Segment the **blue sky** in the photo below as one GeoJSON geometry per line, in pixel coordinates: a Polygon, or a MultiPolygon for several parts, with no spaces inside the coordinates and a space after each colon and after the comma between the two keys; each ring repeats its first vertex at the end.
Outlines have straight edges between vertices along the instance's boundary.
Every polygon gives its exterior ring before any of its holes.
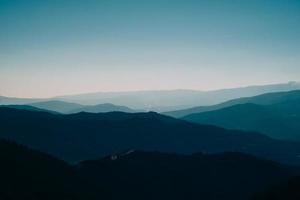
{"type": "Polygon", "coordinates": [[[176,89],[198,89],[203,90],[250,85],[282,82],[300,79],[300,0],[293,0],[202,0],[172,0],[167,1],[159,0],[146,1],[140,0],[81,0],[56,0],[22,0],[0,0],[0,95],[23,97],[46,97],[58,95],[99,91],[147,90],[176,89]]]}

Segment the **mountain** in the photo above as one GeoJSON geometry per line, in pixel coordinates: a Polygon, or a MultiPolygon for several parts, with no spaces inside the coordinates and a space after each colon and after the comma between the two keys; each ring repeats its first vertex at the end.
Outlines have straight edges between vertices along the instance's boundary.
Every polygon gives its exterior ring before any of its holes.
{"type": "MultiPolygon", "coordinates": [[[[290,82],[288,83],[252,86],[208,91],[188,90],[172,90],[150,91],[141,91],[119,92],[100,92],[85,94],[62,96],[55,97],[44,99],[28,99],[20,98],[0,97],[0,105],[17,104],[29,104],[44,101],[60,101],[69,102],[86,105],[93,105],[109,103],[129,107],[135,110],[143,110],[160,112],[164,112],[182,109],[185,109],[197,106],[205,106],[217,104],[226,101],[237,98],[253,96],[272,92],[276,92],[296,90],[300,90],[300,84],[297,82],[290,82]]],[[[57,109],[53,111],[59,112],[57,109]]]]}
{"type": "Polygon", "coordinates": [[[296,200],[300,199],[300,178],[298,175],[297,177],[293,177],[286,181],[279,183],[281,184],[276,184],[265,191],[257,194],[251,199],[254,200],[296,200]]]}
{"type": "Polygon", "coordinates": [[[214,153],[228,151],[235,151],[247,153],[261,157],[287,163],[295,164],[300,163],[300,144],[296,142],[292,142],[276,140],[257,133],[229,130],[212,126],[194,124],[155,113],[123,113],[119,112],[92,114],[94,113],[80,113],[69,115],[60,115],[43,112],[35,112],[23,110],[7,108],[0,108],[0,137],[10,139],[33,148],[50,154],[71,162],[75,162],[81,160],[92,159],[122,151],[129,149],[138,149],[148,151],[172,152],[188,154],[198,152],[203,152],[214,153]]]}
{"type": "Polygon", "coordinates": [[[29,200],[37,200],[42,199],[46,200],[57,199],[65,199],[67,200],[76,199],[77,193],[76,186],[73,181],[74,174],[72,166],[69,165],[64,162],[53,157],[37,151],[34,151],[25,147],[12,142],[0,139],[0,177],[1,175],[0,184],[0,200],[16,200],[20,199],[29,200]]]}
{"type": "Polygon", "coordinates": [[[139,112],[139,110],[134,110],[124,106],[119,106],[107,103],[90,106],[82,105],[79,104],[54,100],[56,101],[48,101],[33,103],[29,105],[33,106],[37,108],[49,110],[66,114],[82,112],[98,113],[101,112],[111,112],[115,111],[126,112],[139,112]]]}
{"type": "Polygon", "coordinates": [[[0,140],[0,158],[1,162],[0,169],[0,199],[7,200],[37,200],[42,199],[49,200],[53,199],[62,200],[84,200],[109,199],[113,200],[122,199],[143,199],[147,200],[154,199],[160,200],[167,199],[187,199],[232,200],[249,199],[253,194],[267,189],[286,180],[291,176],[299,175],[299,170],[270,161],[262,160],[248,155],[237,153],[226,153],[211,155],[204,154],[184,155],[170,154],[155,152],[130,151],[96,160],[83,161],[72,165],[48,155],[28,148],[10,141],[0,140]]]}
{"type": "Polygon", "coordinates": [[[163,113],[163,114],[174,117],[179,118],[196,113],[198,113],[212,111],[220,109],[239,104],[243,104],[250,103],[260,105],[269,105],[283,102],[287,101],[300,100],[300,90],[292,90],[294,91],[280,92],[272,93],[268,93],[256,96],[251,97],[247,97],[235,99],[224,102],[223,103],[211,106],[203,106],[195,107],[187,109],[180,110],[167,112],[163,113]]]}
{"type": "Polygon", "coordinates": [[[269,105],[259,105],[247,103],[248,104],[240,104],[218,110],[207,112],[193,114],[183,117],[182,119],[192,122],[204,124],[209,124],[231,129],[235,129],[253,131],[257,131],[265,134],[271,137],[281,139],[297,140],[300,141],[300,99],[296,100],[290,100],[280,103],[269,105]]]}
{"type": "Polygon", "coordinates": [[[285,180],[294,173],[289,167],[283,166],[273,162],[261,160],[251,156],[238,153],[225,153],[213,155],[200,154],[190,155],[183,155],[169,154],[153,152],[129,151],[119,155],[114,155],[100,160],[86,161],[80,163],[79,172],[82,177],[90,177],[90,180],[100,189],[104,188],[106,199],[129,199],[136,200],[140,199],[149,200],[155,199],[159,200],[172,199],[185,199],[192,200],[196,199],[215,200],[231,200],[250,199],[253,193],[264,190],[272,185],[285,180]]]}
{"type": "Polygon", "coordinates": [[[267,85],[253,86],[237,88],[208,91],[186,90],[139,91],[125,92],[102,92],[56,97],[59,100],[72,102],[89,105],[109,102],[113,104],[127,106],[134,109],[140,109],[161,112],[165,112],[178,109],[182,109],[201,105],[202,106],[217,104],[228,100],[238,98],[258,95],[266,93],[275,92],[295,90],[300,89],[300,84],[296,82],[291,82],[287,83],[267,85]]]}
{"type": "Polygon", "coordinates": [[[140,112],[139,110],[134,110],[129,108],[125,106],[118,106],[113,104],[107,103],[103,104],[100,104],[92,106],[82,106],[81,108],[73,109],[75,110],[70,110],[69,113],[87,112],[92,113],[97,113],[114,112],[116,111],[121,112],[125,112],[129,113],[140,112]]]}
{"type": "Polygon", "coordinates": [[[0,105],[0,107],[12,108],[17,109],[32,111],[45,112],[56,113],[56,112],[48,110],[38,108],[33,106],[27,105],[0,105]]]}
{"type": "Polygon", "coordinates": [[[43,99],[26,98],[18,98],[10,97],[0,96],[0,105],[13,105],[28,104],[36,102],[43,101],[43,99]]]}
{"type": "Polygon", "coordinates": [[[60,101],[54,100],[56,101],[44,101],[40,102],[32,103],[30,105],[37,108],[49,110],[62,113],[69,113],[73,110],[81,108],[85,106],[79,104],[66,102],[62,101],[60,101]]]}

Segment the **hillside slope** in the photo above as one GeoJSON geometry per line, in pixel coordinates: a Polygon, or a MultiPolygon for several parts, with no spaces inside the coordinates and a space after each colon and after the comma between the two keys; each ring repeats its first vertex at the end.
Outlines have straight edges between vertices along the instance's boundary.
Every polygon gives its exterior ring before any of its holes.
{"type": "Polygon", "coordinates": [[[195,107],[187,109],[180,110],[168,112],[163,113],[163,114],[174,117],[179,118],[196,113],[207,112],[217,110],[236,105],[250,103],[260,105],[269,105],[273,104],[282,103],[286,101],[296,101],[300,100],[300,90],[292,90],[294,91],[280,92],[272,93],[268,93],[256,96],[251,97],[247,97],[230,100],[216,105],[208,106],[203,106],[195,107]]]}
{"type": "Polygon", "coordinates": [[[84,177],[90,177],[93,183],[106,191],[105,195],[109,199],[128,199],[137,200],[141,199],[148,200],[183,199],[194,200],[198,199],[211,200],[248,200],[253,194],[281,181],[293,174],[289,168],[273,162],[261,160],[251,156],[238,153],[225,153],[214,155],[194,154],[196,155],[185,155],[167,154],[155,152],[128,151],[121,155],[115,155],[99,160],[80,162],[79,173],[84,177]]]}
{"type": "Polygon", "coordinates": [[[0,139],[0,159],[1,163],[0,168],[0,200],[17,200],[21,199],[26,200],[38,200],[42,199],[46,200],[57,199],[62,199],[66,200],[77,199],[77,188],[79,188],[73,181],[75,177],[73,167],[60,160],[53,157],[37,151],[34,151],[18,144],[0,139]]]}
{"type": "Polygon", "coordinates": [[[249,199],[253,194],[265,190],[273,185],[286,180],[291,176],[298,175],[300,171],[274,162],[258,159],[248,155],[237,153],[225,153],[213,155],[198,154],[192,155],[181,155],[152,152],[130,151],[97,160],[82,161],[78,164],[70,165],[49,155],[32,150],[12,142],[0,140],[0,158],[1,162],[0,169],[0,200],[38,200],[42,199],[49,200],[55,199],[60,200],[86,200],[109,199],[113,200],[126,199],[164,200],[168,199],[181,200],[179,199],[232,200],[249,199]]]}
{"type": "Polygon", "coordinates": [[[227,151],[236,151],[248,153],[261,157],[289,163],[300,163],[300,147],[299,143],[289,142],[272,139],[257,133],[251,133],[240,131],[228,130],[212,126],[200,125],[190,123],[154,113],[124,113],[118,112],[94,114],[90,113],[81,113],[70,115],[57,115],[41,112],[35,112],[6,108],[0,108],[0,137],[7,138],[51,154],[71,162],[88,159],[91,159],[130,149],[137,149],[149,151],[174,152],[188,154],[198,152],[209,152],[213,153],[227,151]]]}
{"type": "Polygon", "coordinates": [[[274,138],[294,140],[300,141],[300,99],[298,100],[291,100],[280,103],[269,105],[243,104],[236,105],[222,109],[209,112],[198,113],[189,115],[182,118],[188,121],[197,123],[214,125],[226,128],[260,132],[274,138]]]}

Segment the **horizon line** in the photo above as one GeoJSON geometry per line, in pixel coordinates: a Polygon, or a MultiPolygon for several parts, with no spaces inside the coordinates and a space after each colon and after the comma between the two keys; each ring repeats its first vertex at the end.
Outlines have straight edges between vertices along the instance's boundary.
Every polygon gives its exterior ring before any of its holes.
{"type": "Polygon", "coordinates": [[[60,95],[51,96],[47,97],[26,97],[12,96],[8,96],[0,94],[0,97],[12,98],[29,99],[41,99],[39,100],[48,99],[61,98],[71,96],[90,95],[100,93],[125,93],[144,92],[159,92],[182,91],[201,92],[212,92],[224,90],[239,89],[247,88],[252,87],[267,86],[276,85],[291,84],[289,85],[296,84],[300,84],[300,80],[298,81],[297,81],[277,82],[265,84],[258,84],[239,86],[225,88],[211,89],[207,90],[195,89],[187,89],[189,88],[183,89],[160,89],[154,90],[156,89],[136,90],[127,90],[121,91],[123,90],[109,91],[99,91],[89,92],[75,93],[60,95]]]}

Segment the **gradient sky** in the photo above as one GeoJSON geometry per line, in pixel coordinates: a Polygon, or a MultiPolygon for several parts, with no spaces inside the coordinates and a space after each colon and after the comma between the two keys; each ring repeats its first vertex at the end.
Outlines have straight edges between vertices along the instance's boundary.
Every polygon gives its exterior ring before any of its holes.
{"type": "Polygon", "coordinates": [[[207,90],[256,84],[274,83],[300,80],[300,0],[202,0],[171,0],[167,1],[159,0],[100,0],[96,1],[86,0],[79,1],[75,0],[25,0],[21,1],[9,0],[0,0],[0,95],[23,97],[46,97],[67,94],[101,91],[122,91],[127,90],[194,89],[207,90]]]}

